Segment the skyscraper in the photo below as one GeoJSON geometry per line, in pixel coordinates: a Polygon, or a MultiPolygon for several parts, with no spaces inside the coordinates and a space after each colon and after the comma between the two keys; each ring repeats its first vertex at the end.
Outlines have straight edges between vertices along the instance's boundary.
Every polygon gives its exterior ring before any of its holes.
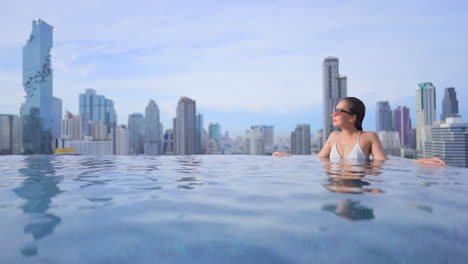
{"type": "Polygon", "coordinates": [[[188,97],[181,97],[178,103],[176,114],[176,118],[174,124],[175,151],[177,155],[192,155],[197,153],[196,149],[197,145],[196,126],[196,102],[188,97]]]}
{"type": "Polygon", "coordinates": [[[161,155],[161,145],[160,124],[159,109],[157,105],[154,100],[150,100],[150,101],[145,110],[146,129],[145,136],[144,151],[145,155],[161,155]]]}
{"type": "Polygon", "coordinates": [[[129,138],[128,129],[123,126],[117,126],[112,129],[112,133],[113,153],[115,155],[129,155],[129,138]]]}
{"type": "Polygon", "coordinates": [[[425,156],[424,145],[425,140],[426,142],[427,135],[431,133],[431,127],[436,120],[436,92],[435,88],[432,83],[428,82],[424,83],[420,83],[416,91],[416,115],[417,121],[417,144],[416,149],[420,156],[425,156]]]}
{"type": "Polygon", "coordinates": [[[142,114],[138,113],[135,113],[130,115],[128,121],[129,144],[129,151],[131,155],[136,155],[145,153],[144,152],[144,144],[145,124],[145,120],[142,114]]]}
{"type": "Polygon", "coordinates": [[[403,147],[410,147],[411,145],[411,121],[409,108],[405,106],[398,106],[394,111],[394,123],[395,131],[397,131],[399,135],[400,141],[400,145],[403,147]]]}
{"type": "Polygon", "coordinates": [[[456,117],[446,117],[445,122],[438,122],[431,127],[432,132],[426,141],[425,140],[426,157],[438,157],[444,160],[447,165],[463,167],[468,167],[468,124],[463,122],[461,116],[456,117]]]}
{"type": "Polygon", "coordinates": [[[310,153],[310,125],[306,124],[298,124],[296,127],[295,132],[294,130],[291,134],[291,154],[296,155],[309,155],[310,153]]]}
{"type": "Polygon", "coordinates": [[[82,116],[86,114],[89,118],[89,120],[93,120],[100,121],[107,125],[108,131],[106,132],[110,133],[110,129],[117,125],[117,118],[116,113],[114,107],[113,101],[109,99],[102,95],[97,95],[95,90],[91,89],[86,89],[85,93],[79,95],[79,107],[80,115],[82,116]]]}
{"type": "Polygon", "coordinates": [[[377,102],[376,113],[376,130],[377,132],[382,131],[392,131],[393,129],[392,115],[392,111],[388,101],[379,101],[377,102]]]}
{"type": "Polygon", "coordinates": [[[198,113],[196,117],[197,119],[196,126],[197,148],[197,152],[198,154],[202,154],[204,153],[204,149],[202,137],[204,128],[203,119],[203,115],[199,113],[198,113]]]}
{"type": "Polygon", "coordinates": [[[443,100],[443,105],[441,117],[441,121],[445,121],[446,116],[447,117],[454,117],[458,116],[459,111],[458,106],[458,101],[456,95],[455,88],[451,87],[447,88],[445,88],[445,92],[443,100]]]}
{"type": "Polygon", "coordinates": [[[21,154],[22,150],[22,136],[21,121],[18,116],[10,115],[0,114],[0,155],[16,155],[21,154]]]}
{"type": "Polygon", "coordinates": [[[60,138],[61,134],[61,130],[62,112],[62,100],[58,98],[54,97],[53,98],[53,112],[54,116],[53,121],[53,137],[57,139],[60,138]]]}
{"type": "Polygon", "coordinates": [[[335,107],[341,99],[347,96],[347,77],[339,77],[339,62],[337,58],[331,57],[327,57],[323,63],[323,107],[323,128],[324,130],[323,141],[324,144],[331,132],[338,129],[333,127],[332,122],[331,115],[335,107]]]}
{"type": "Polygon", "coordinates": [[[53,43],[53,27],[38,18],[32,22],[32,32],[26,44],[23,48],[23,86],[26,93],[25,102],[21,108],[21,118],[23,122],[23,143],[24,153],[29,154],[49,154],[53,153],[52,146],[52,132],[54,115],[53,112],[53,90],[52,86],[53,74],[51,66],[51,58],[50,53],[53,43]]]}
{"type": "Polygon", "coordinates": [[[256,126],[251,126],[251,129],[246,131],[245,135],[246,139],[246,154],[253,155],[272,155],[274,148],[274,126],[258,125],[256,126]]]}
{"type": "Polygon", "coordinates": [[[81,126],[82,124],[80,116],[76,116],[67,111],[63,120],[62,121],[62,129],[61,129],[63,138],[76,141],[77,140],[81,140],[83,136],[81,126]]]}
{"type": "Polygon", "coordinates": [[[221,139],[222,136],[221,127],[219,123],[213,123],[215,124],[210,123],[209,125],[209,129],[208,131],[209,135],[209,139],[213,139],[216,143],[219,146],[221,139]]]}

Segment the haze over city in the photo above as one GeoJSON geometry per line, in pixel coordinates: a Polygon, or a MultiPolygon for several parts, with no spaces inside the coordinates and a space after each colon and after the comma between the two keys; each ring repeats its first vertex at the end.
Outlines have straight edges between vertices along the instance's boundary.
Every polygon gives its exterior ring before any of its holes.
{"type": "Polygon", "coordinates": [[[129,3],[124,1],[64,3],[58,1],[46,3],[28,1],[3,3],[0,18],[3,36],[0,42],[0,112],[17,115],[25,94],[22,84],[22,49],[31,31],[31,21],[39,17],[54,27],[54,42],[52,50],[53,94],[63,100],[63,110],[78,114],[78,95],[90,87],[114,101],[119,124],[126,124],[129,114],[142,113],[151,98],[159,104],[161,121],[165,127],[170,127],[178,99],[186,95],[197,101],[197,111],[204,114],[206,127],[210,122],[217,122],[232,135],[241,134],[252,125],[261,124],[274,125],[277,134],[286,134],[293,130],[297,123],[310,123],[312,134],[322,127],[322,62],[325,57],[334,56],[340,59],[340,73],[348,78],[348,95],[362,98],[368,108],[364,130],[375,130],[375,105],[377,101],[389,100],[392,107],[407,105],[411,110],[411,116],[415,118],[415,94],[419,82],[432,82],[437,88],[437,117],[440,116],[444,87],[456,87],[461,116],[468,117],[468,109],[462,104],[468,99],[466,78],[468,37],[464,33],[468,25],[467,2],[461,1],[372,2],[368,2],[248,1],[224,2],[210,1],[194,2],[168,1],[129,3]]]}

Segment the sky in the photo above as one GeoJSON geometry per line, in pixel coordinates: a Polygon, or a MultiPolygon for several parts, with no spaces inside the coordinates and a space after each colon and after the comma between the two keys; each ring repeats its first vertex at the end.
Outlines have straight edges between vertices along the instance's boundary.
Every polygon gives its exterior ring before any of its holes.
{"type": "Polygon", "coordinates": [[[217,122],[233,136],[242,134],[253,125],[275,125],[275,134],[287,136],[299,123],[309,123],[313,134],[322,127],[322,63],[327,56],[338,57],[340,74],[348,77],[348,95],[360,98],[368,107],[363,130],[375,130],[375,102],[388,100],[393,109],[402,104],[410,107],[412,119],[415,125],[416,88],[420,82],[431,82],[436,86],[438,119],[441,112],[443,95],[445,87],[455,87],[462,116],[468,121],[468,108],[464,104],[468,98],[468,1],[276,1],[272,0],[232,1],[175,1],[18,1],[4,1],[0,10],[0,114],[17,114],[25,94],[22,85],[22,50],[32,30],[32,20],[40,18],[54,27],[54,46],[52,50],[53,94],[63,100],[63,111],[78,113],[78,95],[91,87],[114,102],[120,124],[126,124],[131,113],[143,113],[150,99],[156,100],[164,127],[170,129],[179,98],[184,95],[196,100],[197,111],[204,115],[204,125],[217,122]]]}

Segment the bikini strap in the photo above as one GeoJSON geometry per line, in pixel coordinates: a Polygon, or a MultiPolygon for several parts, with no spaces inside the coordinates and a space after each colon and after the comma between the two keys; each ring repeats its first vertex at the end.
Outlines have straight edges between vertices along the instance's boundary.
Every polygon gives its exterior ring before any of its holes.
{"type": "Polygon", "coordinates": [[[360,137],[361,131],[359,131],[357,142],[358,144],[360,140],[360,137]]]}
{"type": "Polygon", "coordinates": [[[335,146],[336,146],[342,134],[342,131],[337,138],[335,142],[335,146]]]}

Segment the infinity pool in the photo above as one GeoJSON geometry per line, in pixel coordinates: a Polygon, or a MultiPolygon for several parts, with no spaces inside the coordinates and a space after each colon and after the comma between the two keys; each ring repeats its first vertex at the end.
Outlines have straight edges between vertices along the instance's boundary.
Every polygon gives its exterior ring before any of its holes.
{"type": "Polygon", "coordinates": [[[133,157],[115,156],[1,156],[0,164],[0,263],[286,263],[468,263],[468,169],[431,167],[414,164],[404,159],[394,158],[383,164],[358,165],[329,163],[312,156],[273,157],[269,156],[163,156],[157,157],[137,156],[133,157]]]}

